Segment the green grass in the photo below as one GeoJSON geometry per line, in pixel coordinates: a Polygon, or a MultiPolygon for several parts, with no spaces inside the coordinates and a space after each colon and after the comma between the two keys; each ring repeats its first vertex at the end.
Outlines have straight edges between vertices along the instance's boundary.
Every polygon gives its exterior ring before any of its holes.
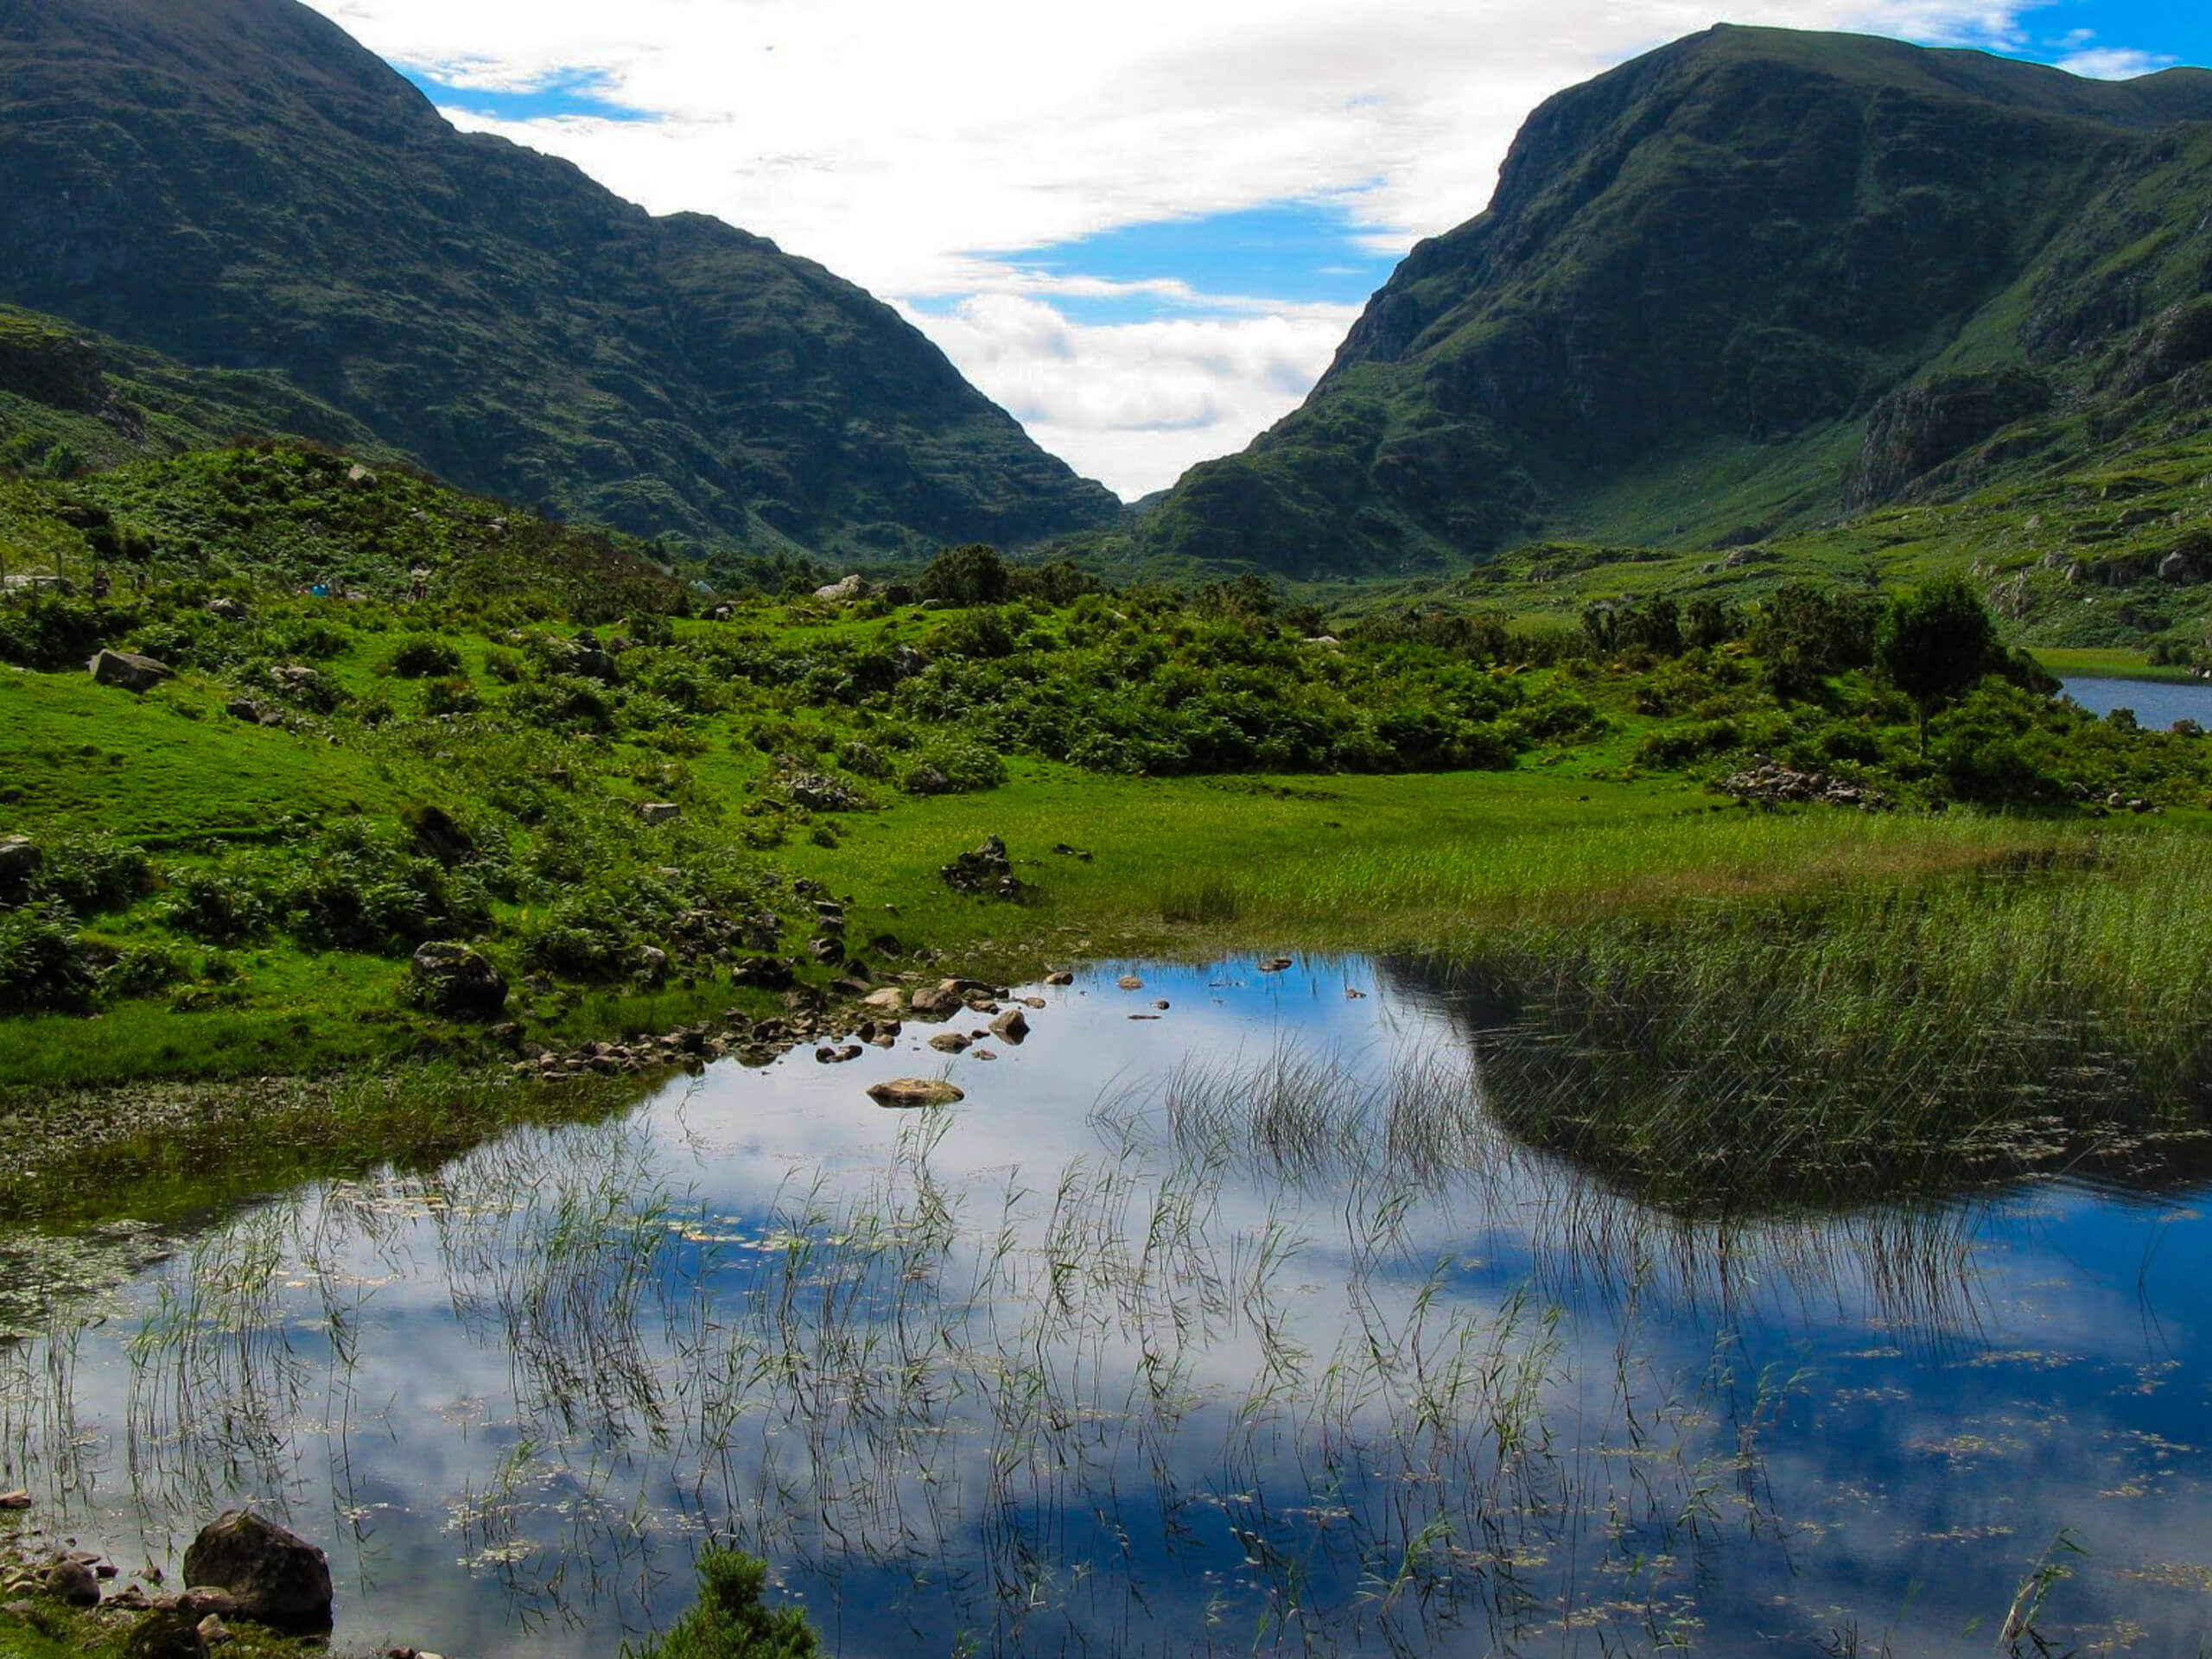
{"type": "Polygon", "coordinates": [[[2044,647],[2033,652],[2037,661],[2051,673],[2064,678],[2098,677],[2166,683],[2195,683],[2196,677],[2186,667],[2152,664],[2143,652],[2126,649],[2044,647]]]}
{"type": "Polygon", "coordinates": [[[85,674],[36,675],[0,666],[0,809],[12,823],[98,830],[151,844],[206,836],[226,837],[264,834],[278,818],[358,810],[365,801],[389,810],[391,794],[359,750],[248,724],[224,715],[225,690],[190,674],[142,696],[97,684],[85,674]]]}

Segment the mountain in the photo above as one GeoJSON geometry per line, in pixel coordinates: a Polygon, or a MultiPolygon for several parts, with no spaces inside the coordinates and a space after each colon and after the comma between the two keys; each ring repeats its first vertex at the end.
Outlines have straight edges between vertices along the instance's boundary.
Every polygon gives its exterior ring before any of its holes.
{"type": "Polygon", "coordinates": [[[456,132],[410,85],[315,11],[286,0],[0,0],[0,298],[158,352],[193,368],[275,376],[457,484],[648,536],[671,532],[700,543],[897,555],[971,539],[1016,545],[1116,518],[1114,497],[1040,449],[908,323],[858,288],[758,237],[698,214],[657,218],[602,189],[571,165],[488,136],[456,132]]]}
{"type": "Polygon", "coordinates": [[[1859,37],[1723,26],[1668,46],[1545,102],[1518,133],[1487,212],[1415,249],[1369,304],[1307,402],[1243,452],[1194,467],[1127,539],[1128,555],[1245,562],[1297,577],[1451,569],[1540,535],[1682,545],[1736,544],[1897,498],[1958,490],[2004,468],[2051,468],[2203,423],[2212,385],[2212,73],[2178,69],[2117,85],[1987,55],[1859,37]]]}

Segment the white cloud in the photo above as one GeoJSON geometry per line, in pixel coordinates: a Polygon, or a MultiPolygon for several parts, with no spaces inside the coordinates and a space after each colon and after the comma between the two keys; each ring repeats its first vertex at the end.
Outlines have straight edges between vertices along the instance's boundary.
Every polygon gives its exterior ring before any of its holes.
{"type": "Polygon", "coordinates": [[[1232,431],[1248,438],[1291,410],[1319,375],[1357,313],[1355,308],[1316,306],[1255,317],[1193,318],[1078,327],[1041,298],[987,293],[963,301],[950,315],[912,316],[982,389],[1022,420],[1040,443],[1129,499],[1162,486],[1193,461],[1222,451],[1219,435],[1232,431]]]}
{"type": "Polygon", "coordinates": [[[2129,49],[2092,48],[2075,52],[2061,59],[2057,66],[2080,76],[2104,79],[2129,79],[2172,67],[2176,60],[2172,57],[2129,49]]]}
{"type": "MultiPolygon", "coordinates": [[[[309,0],[383,55],[467,87],[510,91],[582,73],[602,78],[594,94],[652,113],[650,123],[573,118],[507,125],[448,113],[573,160],[619,193],[658,211],[703,210],[765,235],[894,301],[961,300],[952,316],[916,316],[973,379],[1019,411],[1038,439],[1128,493],[1160,486],[1191,461],[1237,448],[1287,407],[1284,375],[1319,373],[1343,315],[1242,302],[1188,325],[1041,326],[1050,286],[982,257],[1145,221],[1325,196],[1347,203],[1375,250],[1394,253],[1479,211],[1518,123],[1541,98],[1643,49],[1711,23],[1708,0],[1127,0],[1110,7],[1039,6],[1031,0],[966,0],[931,7],[871,0],[309,0]]],[[[1948,42],[2013,44],[2019,0],[1746,0],[1733,22],[1878,31],[1948,42]]]]}

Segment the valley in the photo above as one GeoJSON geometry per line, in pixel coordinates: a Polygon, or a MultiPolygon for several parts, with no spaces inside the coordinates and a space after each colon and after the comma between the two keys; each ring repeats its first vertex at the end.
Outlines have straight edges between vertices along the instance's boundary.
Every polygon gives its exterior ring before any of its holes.
{"type": "Polygon", "coordinates": [[[1339,1652],[2191,1652],[2210,1638],[2197,1249],[2212,1084],[2212,474],[2205,71],[2118,81],[1869,38],[1722,27],[1633,60],[1535,111],[1487,211],[1407,258],[1297,413],[1134,508],[1046,453],[888,305],[746,231],[630,207],[564,162],[451,126],[385,65],[291,0],[70,0],[0,16],[0,1656],[138,1655],[177,1618],[186,1548],[219,1512],[254,1506],[322,1550],[336,1581],[327,1637],[231,1611],[232,1653],[753,1653],[715,1622],[785,1608],[778,1654],[1339,1652]]]}

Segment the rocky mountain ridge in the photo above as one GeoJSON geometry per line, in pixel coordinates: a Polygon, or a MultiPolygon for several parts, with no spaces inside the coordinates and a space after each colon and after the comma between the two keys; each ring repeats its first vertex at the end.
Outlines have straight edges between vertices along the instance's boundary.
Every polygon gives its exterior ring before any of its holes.
{"type": "Polygon", "coordinates": [[[1193,467],[1122,546],[1126,554],[1240,561],[1299,577],[1449,569],[1541,534],[1700,546],[1737,543],[1916,492],[1949,489],[2006,466],[2062,464],[2203,417],[2212,321],[2212,73],[2186,69],[2112,84],[2005,59],[1875,39],[1723,26],[1664,48],[1547,101],[1522,127],[1484,213],[1417,247],[1370,302],[1307,403],[1240,454],[1193,467]]]}
{"type": "Polygon", "coordinates": [[[971,538],[1015,545],[1116,518],[1118,502],[1039,448],[893,310],[815,264],[701,214],[656,218],[607,192],[570,165],[492,137],[456,132],[405,79],[296,0],[0,0],[0,298],[166,354],[197,370],[270,373],[461,486],[642,534],[712,545],[897,556],[971,538]]]}

